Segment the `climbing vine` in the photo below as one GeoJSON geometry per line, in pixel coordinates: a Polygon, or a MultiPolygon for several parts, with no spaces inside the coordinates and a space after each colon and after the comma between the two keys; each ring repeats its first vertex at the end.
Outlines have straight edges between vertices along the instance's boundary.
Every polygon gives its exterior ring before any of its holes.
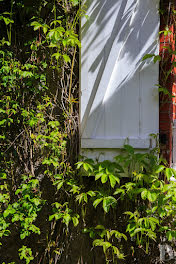
{"type": "MultiPolygon", "coordinates": [[[[22,0],[8,1],[2,0],[2,11],[0,15],[0,25],[3,36],[0,42],[0,213],[0,259],[3,264],[32,263],[42,264],[65,263],[76,263],[83,261],[89,263],[132,263],[135,258],[140,259],[147,255],[152,258],[152,249],[157,247],[163,237],[171,243],[176,237],[175,222],[176,200],[176,183],[169,180],[176,172],[169,167],[163,158],[158,158],[158,147],[149,153],[136,153],[131,146],[125,144],[123,152],[116,156],[113,162],[109,161],[100,162],[82,157],[78,160],[79,146],[78,125],[79,121],[78,114],[79,89],[78,84],[78,51],[81,46],[78,34],[79,20],[86,12],[86,6],[81,6],[79,0],[73,0],[33,1],[29,4],[22,0]],[[81,250],[76,257],[72,256],[77,237],[81,239],[76,247],[81,250]],[[87,259],[82,261],[85,255],[87,259]],[[85,242],[86,246],[82,248],[85,242]]],[[[154,58],[154,64],[162,57],[151,53],[142,59],[154,58]]],[[[164,87],[159,86],[159,92],[169,95],[164,87]]],[[[160,34],[171,34],[167,28],[160,34]]],[[[175,51],[165,48],[174,55],[175,51]]],[[[173,60],[172,69],[175,65],[173,60]]]]}
{"type": "Polygon", "coordinates": [[[1,81],[0,98],[0,126],[1,130],[0,171],[1,190],[0,199],[0,215],[1,261],[15,261],[15,263],[28,263],[32,262],[39,263],[52,263],[57,253],[57,242],[55,247],[50,248],[54,226],[54,222],[60,218],[58,210],[61,208],[63,222],[68,226],[71,218],[74,225],[78,225],[78,215],[68,208],[67,195],[64,194],[62,200],[66,199],[64,204],[59,206],[58,201],[60,197],[59,188],[66,177],[68,177],[68,184],[73,185],[74,173],[71,166],[74,162],[73,151],[77,153],[77,138],[76,134],[78,121],[77,111],[78,91],[78,83],[75,66],[77,58],[77,53],[80,43],[77,32],[78,21],[85,11],[79,7],[79,1],[71,1],[41,1],[28,5],[22,1],[10,1],[9,6],[2,0],[2,6],[4,10],[0,15],[1,29],[4,35],[0,42],[0,77],[1,81]],[[17,236],[17,244],[14,248],[15,252],[11,256],[5,253],[5,246],[17,236]],[[19,28],[20,18],[23,23],[23,34],[19,28]],[[55,204],[57,211],[53,218],[52,211],[55,204]],[[36,238],[36,246],[32,242],[34,234],[36,238]],[[40,250],[36,247],[37,243],[41,244],[40,250]],[[53,191],[47,192],[50,187],[53,191]],[[52,192],[52,198],[48,197],[52,192]],[[25,18],[30,18],[26,22],[25,18]]]}

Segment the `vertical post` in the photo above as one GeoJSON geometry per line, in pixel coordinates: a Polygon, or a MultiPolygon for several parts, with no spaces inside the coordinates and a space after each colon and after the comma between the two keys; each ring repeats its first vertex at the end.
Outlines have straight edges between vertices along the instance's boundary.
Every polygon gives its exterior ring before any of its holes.
{"type": "Polygon", "coordinates": [[[173,135],[173,161],[171,162],[173,162],[172,166],[175,170],[176,168],[176,118],[173,123],[173,131],[172,129],[173,135]]]}
{"type": "Polygon", "coordinates": [[[161,12],[164,11],[161,15],[160,31],[169,30],[169,34],[166,37],[164,33],[160,34],[160,54],[161,58],[160,67],[160,78],[159,82],[160,86],[165,88],[169,91],[170,95],[165,94],[160,92],[160,125],[159,123],[160,131],[160,135],[161,153],[168,162],[171,167],[173,160],[173,123],[176,118],[176,100],[171,96],[176,95],[175,74],[175,69],[173,68],[168,77],[167,72],[171,69],[173,61],[175,61],[175,56],[169,50],[175,51],[175,29],[173,11],[174,5],[174,1],[166,0],[161,0],[161,12]]]}

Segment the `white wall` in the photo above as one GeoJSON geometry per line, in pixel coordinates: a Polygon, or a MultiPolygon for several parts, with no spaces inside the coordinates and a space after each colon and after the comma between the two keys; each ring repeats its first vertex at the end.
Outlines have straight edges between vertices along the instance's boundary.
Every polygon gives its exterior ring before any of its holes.
{"type": "Polygon", "coordinates": [[[151,147],[150,133],[158,133],[159,127],[159,107],[157,87],[155,86],[158,82],[159,70],[158,64],[154,64],[151,59],[142,62],[143,56],[148,53],[153,53],[158,54],[158,46],[159,16],[158,12],[159,4],[159,0],[90,0],[84,2],[87,7],[87,14],[90,19],[83,18],[81,25],[81,39],[82,45],[80,58],[81,62],[80,71],[81,87],[80,96],[81,105],[80,109],[81,125],[81,147],[84,153],[90,155],[91,150],[98,155],[103,148],[108,153],[108,157],[113,155],[113,152],[122,147],[128,137],[128,143],[139,149],[146,149],[151,147]]]}

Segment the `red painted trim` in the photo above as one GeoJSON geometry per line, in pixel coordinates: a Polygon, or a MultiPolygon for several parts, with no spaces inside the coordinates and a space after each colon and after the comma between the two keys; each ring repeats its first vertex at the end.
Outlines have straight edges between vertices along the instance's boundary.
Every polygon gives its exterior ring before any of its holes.
{"type": "MultiPolygon", "coordinates": [[[[175,51],[175,31],[173,18],[171,14],[171,10],[168,10],[169,18],[165,14],[161,16],[160,31],[165,30],[167,25],[172,33],[167,36],[163,34],[160,35],[160,55],[162,58],[160,65],[160,85],[168,89],[172,95],[176,94],[176,69],[173,69],[166,82],[164,76],[164,72],[167,72],[171,67],[172,63],[175,59],[175,56],[171,55],[168,50],[163,47],[167,47],[175,51]]],[[[172,131],[173,122],[176,118],[176,98],[171,98],[165,95],[160,94],[160,102],[159,123],[160,137],[161,149],[161,153],[167,160],[170,166],[172,163],[172,136],[173,138],[172,131]]],[[[166,11],[169,7],[169,1],[165,0],[164,5],[166,11]]]]}

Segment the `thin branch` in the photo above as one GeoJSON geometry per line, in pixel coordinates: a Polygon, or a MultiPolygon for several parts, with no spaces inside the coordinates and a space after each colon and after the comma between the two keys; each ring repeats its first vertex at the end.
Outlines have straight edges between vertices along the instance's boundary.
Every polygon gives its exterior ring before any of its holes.
{"type": "Polygon", "coordinates": [[[5,151],[4,154],[12,147],[15,142],[20,136],[20,135],[24,133],[25,130],[24,130],[21,132],[20,133],[14,140],[10,145],[5,151]]]}

